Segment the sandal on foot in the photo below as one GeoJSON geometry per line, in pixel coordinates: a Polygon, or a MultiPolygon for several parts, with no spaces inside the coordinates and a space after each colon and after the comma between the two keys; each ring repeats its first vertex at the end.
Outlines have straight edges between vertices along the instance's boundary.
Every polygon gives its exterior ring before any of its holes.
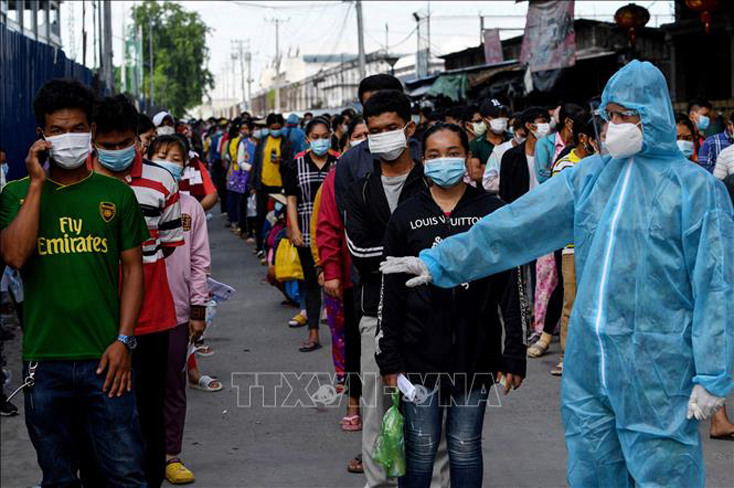
{"type": "Polygon", "coordinates": [[[321,348],[322,347],[319,342],[308,341],[300,345],[299,350],[301,352],[311,352],[321,348]]]}
{"type": "Polygon", "coordinates": [[[223,386],[221,382],[215,378],[207,375],[202,375],[197,383],[189,383],[189,386],[194,389],[198,389],[204,391],[212,392],[216,392],[222,390],[223,386]]]}
{"type": "Polygon", "coordinates": [[[563,370],[563,361],[559,362],[551,372],[552,375],[557,376],[562,376],[563,370]]]}
{"type": "Polygon", "coordinates": [[[294,328],[299,328],[305,326],[307,322],[307,318],[301,314],[299,313],[291,319],[288,323],[289,327],[294,328]]]}
{"type": "Polygon", "coordinates": [[[719,440],[723,440],[734,441],[734,433],[728,433],[730,434],[718,435],[710,435],[711,440],[712,439],[719,440]]]}
{"type": "Polygon", "coordinates": [[[166,480],[170,483],[175,485],[193,483],[195,480],[193,473],[183,464],[181,460],[177,458],[173,458],[166,462],[165,474],[166,480]]]}
{"type": "Polygon", "coordinates": [[[351,473],[360,474],[364,472],[362,462],[362,456],[363,455],[359,454],[348,463],[347,467],[347,471],[351,473]]]}
{"type": "Polygon", "coordinates": [[[362,426],[361,419],[360,415],[344,416],[339,422],[343,431],[351,432],[362,431],[362,426]]]}
{"type": "Polygon", "coordinates": [[[550,344],[547,342],[542,340],[538,340],[535,344],[528,348],[527,353],[528,357],[533,358],[537,358],[542,356],[546,353],[548,349],[550,344]]]}

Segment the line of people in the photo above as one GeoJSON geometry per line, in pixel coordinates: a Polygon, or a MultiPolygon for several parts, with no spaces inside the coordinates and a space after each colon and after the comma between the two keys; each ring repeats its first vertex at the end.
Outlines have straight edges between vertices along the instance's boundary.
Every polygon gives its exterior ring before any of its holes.
{"type": "Polygon", "coordinates": [[[160,113],[151,120],[122,95],[97,98],[89,88],[74,80],[56,79],[45,83],[32,103],[38,125],[36,139],[25,161],[29,177],[7,183],[0,194],[0,249],[3,263],[21,273],[25,298],[21,312],[23,373],[21,390],[24,396],[25,420],[43,475],[42,486],[160,486],[165,479],[174,484],[193,482],[195,477],[180,459],[186,414],[187,386],[207,391],[222,390],[222,383],[198,370],[196,355],[207,356],[213,352],[201,342],[211,304],[209,284],[211,260],[205,211],[217,201],[217,194],[183,123],[176,132],[171,114],[160,113]]]}

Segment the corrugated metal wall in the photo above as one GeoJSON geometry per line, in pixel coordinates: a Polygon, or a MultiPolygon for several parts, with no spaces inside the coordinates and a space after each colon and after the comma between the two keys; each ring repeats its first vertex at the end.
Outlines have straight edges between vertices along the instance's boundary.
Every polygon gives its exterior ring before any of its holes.
{"type": "Polygon", "coordinates": [[[4,24],[0,24],[0,146],[6,150],[9,167],[9,179],[16,179],[26,175],[24,159],[30,146],[36,138],[36,123],[32,108],[32,104],[36,93],[45,82],[51,79],[61,77],[73,78],[91,86],[93,79],[92,72],[87,68],[66,58],[64,52],[9,30],[4,24]]]}

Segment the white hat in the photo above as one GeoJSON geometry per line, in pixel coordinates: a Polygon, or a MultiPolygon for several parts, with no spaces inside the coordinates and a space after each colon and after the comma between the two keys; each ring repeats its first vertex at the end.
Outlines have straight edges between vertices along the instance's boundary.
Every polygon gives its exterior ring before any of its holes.
{"type": "Polygon", "coordinates": [[[165,111],[161,111],[154,116],[152,120],[154,125],[157,127],[161,125],[164,119],[164,118],[169,117],[173,118],[169,112],[165,111]]]}

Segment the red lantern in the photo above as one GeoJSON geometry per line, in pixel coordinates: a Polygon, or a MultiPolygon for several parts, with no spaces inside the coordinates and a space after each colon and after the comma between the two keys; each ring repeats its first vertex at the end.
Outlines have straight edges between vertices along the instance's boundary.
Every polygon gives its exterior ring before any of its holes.
{"type": "Polygon", "coordinates": [[[617,10],[614,17],[617,25],[621,28],[627,31],[631,47],[634,47],[636,43],[636,34],[637,30],[645,26],[650,21],[650,14],[646,8],[631,3],[617,10]]]}
{"type": "Polygon", "coordinates": [[[701,21],[704,25],[706,34],[710,34],[711,13],[720,9],[722,5],[720,0],[685,0],[686,6],[692,10],[700,13],[701,21]]]}

